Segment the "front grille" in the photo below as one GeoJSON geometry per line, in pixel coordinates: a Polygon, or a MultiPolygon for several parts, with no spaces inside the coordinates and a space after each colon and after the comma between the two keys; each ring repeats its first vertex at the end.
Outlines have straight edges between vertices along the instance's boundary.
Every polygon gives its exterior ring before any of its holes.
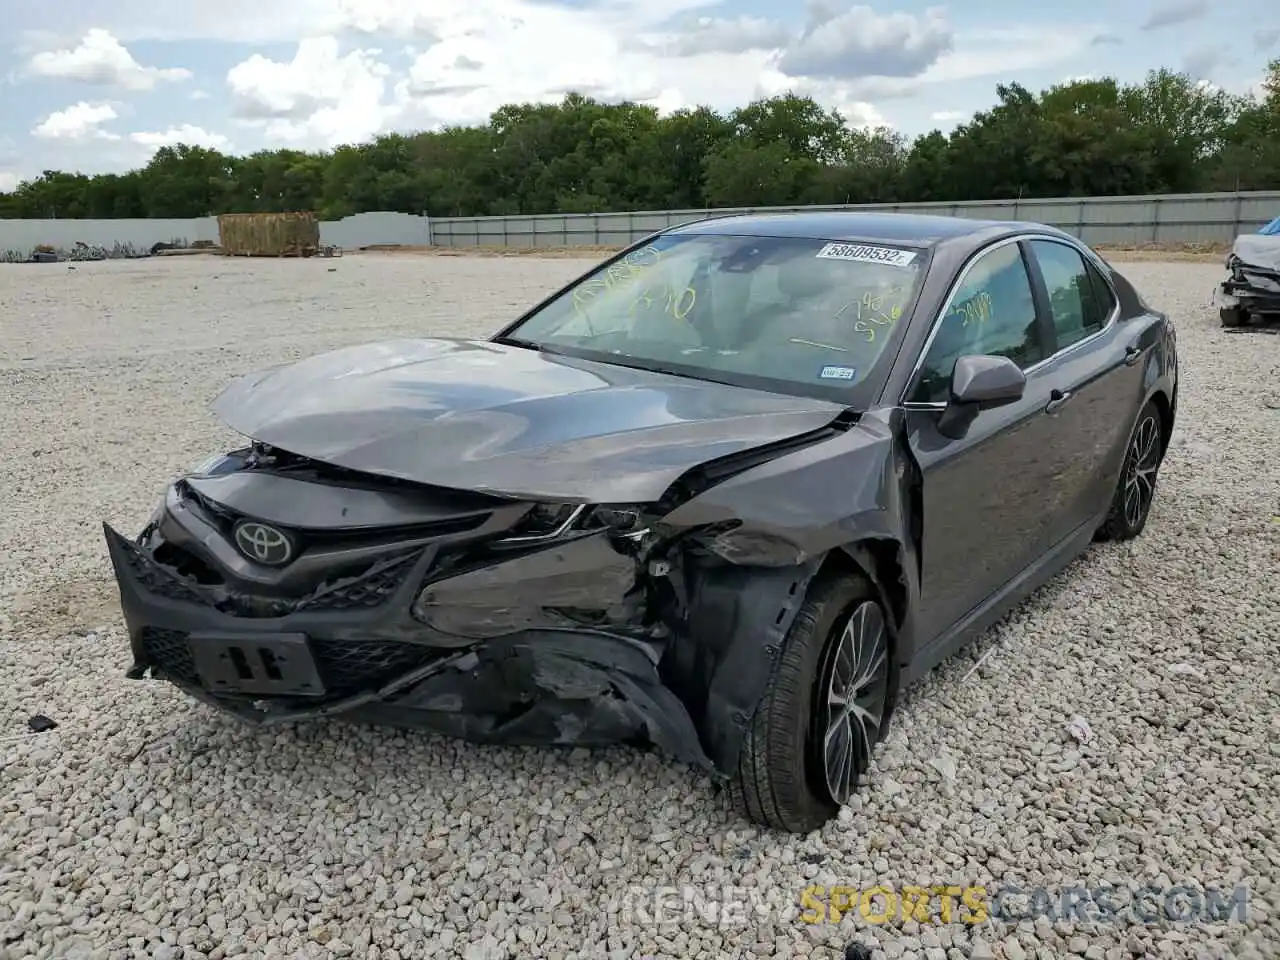
{"type": "MultiPolygon", "coordinates": [[[[400,675],[429,662],[436,654],[424,646],[395,641],[311,639],[310,646],[329,697],[342,697],[382,686],[400,675]]],[[[142,630],[141,638],[147,661],[171,679],[191,685],[200,685],[190,647],[189,635],[183,632],[148,627],[142,630]]]]}
{"type": "Polygon", "coordinates": [[[322,587],[314,594],[300,601],[294,608],[300,610],[333,610],[370,609],[381,605],[393,595],[411,571],[414,562],[420,554],[416,552],[385,565],[375,565],[358,577],[339,581],[329,586],[322,587]]]}

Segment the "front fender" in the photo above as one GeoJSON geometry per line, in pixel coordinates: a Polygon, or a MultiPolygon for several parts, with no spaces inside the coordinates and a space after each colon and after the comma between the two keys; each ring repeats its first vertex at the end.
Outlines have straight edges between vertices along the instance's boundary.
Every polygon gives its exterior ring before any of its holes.
{"type": "Polygon", "coordinates": [[[683,569],[675,571],[688,598],[677,621],[674,639],[663,664],[663,679],[689,707],[708,756],[721,773],[735,769],[741,744],[811,582],[820,575],[847,573],[855,565],[874,583],[893,622],[897,659],[911,658],[915,647],[911,615],[919,583],[918,548],[912,535],[916,470],[902,443],[897,412],[866,419],[830,440],[790,453],[727,479],[678,507],[663,519],[663,526],[678,533],[684,545],[683,569]]]}

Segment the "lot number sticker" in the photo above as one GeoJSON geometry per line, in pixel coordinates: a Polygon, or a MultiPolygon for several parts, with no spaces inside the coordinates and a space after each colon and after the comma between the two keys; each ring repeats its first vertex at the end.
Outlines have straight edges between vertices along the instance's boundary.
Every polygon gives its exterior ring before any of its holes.
{"type": "Polygon", "coordinates": [[[816,254],[818,258],[877,263],[901,267],[909,266],[916,260],[917,252],[899,249],[860,244],[828,243],[816,254]]]}

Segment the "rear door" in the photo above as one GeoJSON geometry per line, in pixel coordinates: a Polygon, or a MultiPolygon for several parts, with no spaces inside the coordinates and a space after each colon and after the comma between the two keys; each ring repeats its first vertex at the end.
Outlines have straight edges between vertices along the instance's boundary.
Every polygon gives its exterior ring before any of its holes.
{"type": "Polygon", "coordinates": [[[1025,252],[1015,237],[995,244],[970,260],[927,339],[904,398],[909,445],[923,473],[921,592],[918,623],[923,643],[928,644],[1042,556],[1050,528],[1057,522],[1043,492],[1060,468],[1061,421],[1045,414],[1056,386],[1042,365],[1054,346],[1047,316],[1038,309],[1025,252]],[[960,355],[993,354],[1011,357],[1028,375],[1022,400],[1000,408],[980,412],[961,439],[951,439],[937,430],[949,393],[951,372],[960,355]]]}
{"type": "Polygon", "coordinates": [[[1058,388],[1059,408],[1052,414],[1063,454],[1057,471],[1042,490],[1047,509],[1056,519],[1050,534],[1051,543],[1065,539],[1104,510],[1113,495],[1129,434],[1143,396],[1144,356],[1155,343],[1143,344],[1140,329],[1118,322],[1119,301],[1109,282],[1081,251],[1068,241],[1036,237],[1027,241],[1032,282],[1052,321],[1052,354],[1043,366],[1058,388]]]}

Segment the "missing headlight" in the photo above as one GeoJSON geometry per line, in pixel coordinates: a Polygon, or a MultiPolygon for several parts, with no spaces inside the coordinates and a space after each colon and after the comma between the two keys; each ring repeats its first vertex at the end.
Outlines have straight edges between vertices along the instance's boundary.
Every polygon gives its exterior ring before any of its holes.
{"type": "Polygon", "coordinates": [[[532,507],[507,536],[492,542],[491,546],[500,548],[529,546],[553,541],[574,533],[607,530],[631,539],[645,533],[646,519],[643,508],[639,505],[621,504],[598,505],[543,503],[532,507]]]}
{"type": "Polygon", "coordinates": [[[555,540],[571,531],[589,509],[587,504],[553,504],[536,504],[525,514],[510,535],[494,542],[493,547],[517,547],[555,540]]]}

